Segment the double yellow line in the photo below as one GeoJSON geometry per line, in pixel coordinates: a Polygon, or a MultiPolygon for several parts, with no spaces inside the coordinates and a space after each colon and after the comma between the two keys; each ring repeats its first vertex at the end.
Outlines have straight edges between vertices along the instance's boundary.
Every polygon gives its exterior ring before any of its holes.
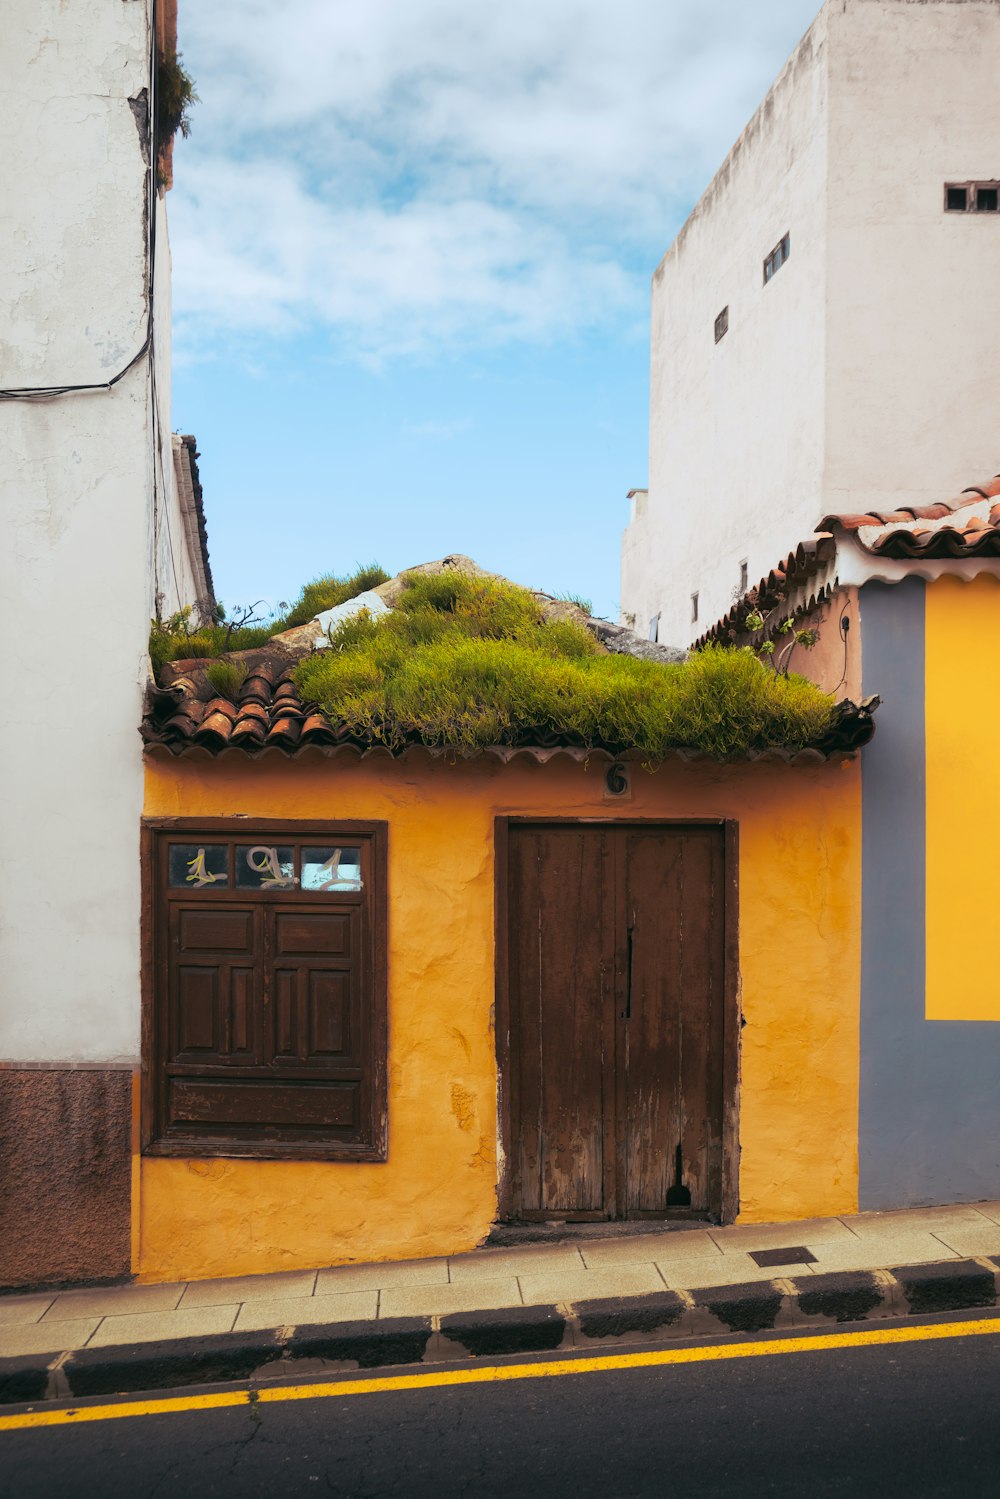
{"type": "Polygon", "coordinates": [[[487,1365],[356,1379],[334,1380],[151,1399],[120,1401],[114,1404],[62,1406],[0,1417],[0,1432],[72,1425],[89,1422],[307,1400],[583,1375],[633,1369],[650,1369],[726,1360],[779,1356],[1000,1334],[1000,1317],[979,1320],[915,1326],[876,1327],[855,1332],[829,1333],[756,1341],[595,1356],[586,1355],[535,1362],[487,1365]]]}

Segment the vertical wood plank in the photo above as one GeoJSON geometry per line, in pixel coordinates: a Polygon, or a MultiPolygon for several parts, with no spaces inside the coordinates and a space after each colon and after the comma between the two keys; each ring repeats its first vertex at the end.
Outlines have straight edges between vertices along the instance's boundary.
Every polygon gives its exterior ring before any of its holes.
{"type": "Polygon", "coordinates": [[[622,835],[625,850],[623,904],[627,943],[631,934],[631,1003],[620,1030],[620,1047],[625,1057],[623,1084],[625,1208],[629,1212],[666,1212],[668,1191],[673,1184],[682,1109],[680,1063],[682,1050],[680,982],[683,929],[683,833],[669,828],[629,829],[622,835]]]}
{"type": "Polygon", "coordinates": [[[511,898],[510,905],[511,1047],[518,1083],[518,1113],[513,1128],[515,1211],[558,1216],[585,1214],[600,1216],[606,1211],[605,1153],[614,1143],[606,1140],[605,1103],[606,1020],[609,978],[615,965],[611,830],[569,826],[512,828],[510,843],[511,898]]]}
{"type": "Polygon", "coordinates": [[[724,892],[725,952],[724,956],[723,1125],[722,1223],[735,1221],[739,1211],[739,1085],[741,1029],[742,1024],[739,961],[739,824],[734,819],[725,823],[724,892]]]}

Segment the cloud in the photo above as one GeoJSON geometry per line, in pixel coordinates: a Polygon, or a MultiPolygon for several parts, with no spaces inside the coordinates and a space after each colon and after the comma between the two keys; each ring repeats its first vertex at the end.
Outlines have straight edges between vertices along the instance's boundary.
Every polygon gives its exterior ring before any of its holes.
{"type": "Polygon", "coordinates": [[[561,338],[631,316],[645,300],[649,272],[815,9],[815,0],[704,0],[696,7],[680,0],[507,0],[502,6],[458,0],[283,0],[214,0],[210,6],[182,0],[180,43],[201,95],[191,139],[179,146],[172,214],[178,309],[199,338],[234,329],[277,333],[319,321],[346,353],[368,360],[414,355],[457,343],[561,338]]]}
{"type": "Polygon", "coordinates": [[[190,323],[226,331],[293,332],[320,323],[332,330],[356,356],[370,360],[423,353],[436,344],[544,339],[602,324],[626,311],[633,290],[627,273],[611,259],[579,253],[558,230],[523,214],[478,199],[441,203],[419,199],[398,206],[330,204],[312,191],[290,162],[247,162],[235,173],[230,162],[217,156],[191,163],[183,195],[172,209],[175,256],[175,303],[183,337],[191,338],[190,323]]]}

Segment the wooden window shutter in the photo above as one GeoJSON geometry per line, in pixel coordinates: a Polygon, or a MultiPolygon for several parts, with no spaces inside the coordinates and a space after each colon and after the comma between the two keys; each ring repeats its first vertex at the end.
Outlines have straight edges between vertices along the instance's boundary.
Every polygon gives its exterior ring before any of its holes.
{"type": "Polygon", "coordinates": [[[386,830],[384,824],[246,824],[181,819],[149,823],[144,834],[147,923],[144,1138],[149,1153],[178,1155],[314,1156],[383,1161],[386,1151],[386,830]]]}

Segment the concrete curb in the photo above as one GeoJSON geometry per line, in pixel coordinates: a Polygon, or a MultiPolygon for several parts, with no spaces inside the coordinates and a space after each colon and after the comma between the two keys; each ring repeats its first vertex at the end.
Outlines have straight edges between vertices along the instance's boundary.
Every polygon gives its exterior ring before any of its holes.
{"type": "Polygon", "coordinates": [[[308,1374],[429,1365],[515,1354],[564,1351],[796,1328],[826,1329],[843,1324],[997,1306],[1000,1258],[952,1261],[873,1271],[844,1272],[615,1299],[353,1323],[308,1325],[114,1347],[101,1347],[0,1360],[0,1404],[28,1404],[308,1374]]]}

